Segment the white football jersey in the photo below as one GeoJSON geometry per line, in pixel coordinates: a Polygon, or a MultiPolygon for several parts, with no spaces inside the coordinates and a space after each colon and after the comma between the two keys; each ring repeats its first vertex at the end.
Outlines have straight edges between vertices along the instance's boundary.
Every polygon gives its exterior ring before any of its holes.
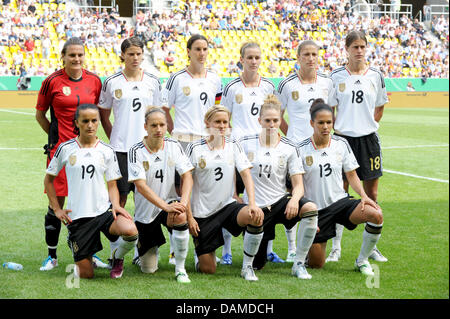
{"type": "MultiPolygon", "coordinates": [[[[149,149],[144,140],[131,147],[128,153],[128,181],[131,182],[138,180],[145,180],[147,184],[159,197],[165,201],[169,201],[177,198],[176,195],[174,182],[175,176],[175,170],[181,175],[193,169],[192,165],[179,144],[176,140],[165,137],[163,148],[156,153],[152,153],[149,149]]],[[[147,224],[152,222],[160,213],[161,209],[150,202],[136,189],[134,198],[135,204],[135,213],[134,217],[136,221],[147,224]]]]}
{"type": "Polygon", "coordinates": [[[65,166],[68,188],[68,194],[67,209],[73,210],[69,213],[69,217],[73,220],[86,217],[95,217],[106,212],[110,205],[109,196],[105,181],[110,181],[120,179],[121,175],[114,150],[108,145],[99,140],[94,148],[82,148],[76,137],[64,143],[59,146],[46,171],[47,174],[57,176],[61,169],[65,166]]]}
{"type": "Polygon", "coordinates": [[[235,186],[234,177],[236,167],[239,173],[245,169],[252,167],[246,156],[240,144],[236,141],[225,137],[225,141],[223,149],[212,151],[204,138],[189,144],[186,151],[187,155],[194,167],[193,175],[194,183],[192,192],[191,203],[192,213],[194,217],[205,218],[212,215],[217,212],[225,206],[235,201],[233,198],[235,186]]]}
{"type": "Polygon", "coordinates": [[[351,75],[349,70],[345,67],[340,67],[332,72],[330,75],[334,85],[333,96],[331,96],[329,102],[330,106],[337,106],[337,112],[334,127],[335,131],[340,134],[353,137],[358,137],[368,135],[378,130],[379,124],[375,121],[374,116],[375,108],[385,105],[388,101],[384,78],[380,71],[371,67],[362,75],[351,75]]]}
{"type": "Polygon", "coordinates": [[[359,166],[351,149],[347,141],[343,138],[333,135],[327,148],[317,149],[311,137],[299,143],[299,149],[305,171],[303,178],[305,191],[305,197],[311,200],[318,205],[318,209],[322,209],[347,196],[343,186],[343,179],[342,172],[348,172],[357,169],[359,166]]]}
{"type": "Polygon", "coordinates": [[[220,77],[215,73],[208,70],[204,78],[193,78],[186,68],[171,75],[166,83],[167,95],[167,103],[169,107],[175,106],[174,126],[172,134],[191,134],[201,136],[206,135],[204,131],[204,116],[207,110],[216,104],[216,98],[219,102],[222,94],[222,83],[220,77]]]}
{"type": "Polygon", "coordinates": [[[287,109],[289,120],[289,125],[287,135],[289,139],[297,143],[309,137],[314,133],[310,123],[310,108],[313,101],[318,98],[322,98],[326,104],[328,103],[329,97],[332,93],[333,89],[333,84],[330,78],[323,74],[317,73],[315,83],[307,84],[302,83],[297,73],[295,71],[278,84],[278,96],[282,105],[282,110],[287,109]]]}
{"type": "Polygon", "coordinates": [[[144,71],[141,81],[129,81],[121,71],[107,78],[103,84],[100,96],[99,107],[107,109],[113,109],[114,121],[110,138],[110,143],[114,150],[120,152],[128,152],[129,148],[143,139],[146,134],[144,127],[145,117],[145,112],[148,106],[161,106],[161,95],[160,97],[161,85],[158,77],[144,71]]]}
{"type": "MultiPolygon", "coordinates": [[[[287,193],[286,186],[286,177],[288,173],[290,176],[304,173],[301,158],[295,144],[286,138],[281,136],[280,142],[273,148],[268,148],[260,144],[259,134],[255,135],[242,137],[239,141],[253,167],[252,166],[251,173],[255,187],[255,197],[256,205],[260,207],[264,207],[272,205],[280,199],[287,193]]],[[[244,191],[243,201],[248,203],[247,191],[244,191]]]]}
{"type": "Polygon", "coordinates": [[[275,88],[272,82],[264,77],[260,77],[260,81],[258,87],[246,87],[241,78],[237,78],[229,82],[225,87],[223,93],[221,104],[229,109],[232,115],[232,137],[237,139],[247,135],[257,134],[261,131],[261,127],[258,121],[261,106],[268,94],[275,94],[275,88]]]}

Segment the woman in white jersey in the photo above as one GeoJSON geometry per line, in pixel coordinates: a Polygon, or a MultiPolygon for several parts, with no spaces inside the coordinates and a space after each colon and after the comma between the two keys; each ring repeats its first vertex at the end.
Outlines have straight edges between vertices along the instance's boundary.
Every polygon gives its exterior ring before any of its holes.
{"type": "Polygon", "coordinates": [[[158,247],[165,243],[165,238],[160,225],[163,225],[171,231],[176,264],[175,273],[177,281],[183,283],[190,283],[189,279],[185,269],[185,260],[188,251],[189,235],[186,213],[186,209],[193,183],[191,172],[193,167],[177,140],[165,137],[167,130],[167,124],[164,110],[158,107],[149,107],[145,114],[145,128],[148,135],[140,142],[131,147],[128,154],[128,174],[129,182],[134,182],[136,187],[135,198],[135,222],[139,232],[138,248],[141,271],[145,273],[154,273],[158,268],[158,247]],[[175,171],[179,173],[183,182],[180,202],[176,201],[176,197],[174,181],[175,171]]]}
{"type": "Polygon", "coordinates": [[[222,91],[222,86],[220,77],[212,71],[206,69],[206,65],[208,53],[208,40],[199,33],[190,37],[187,43],[187,53],[189,60],[189,65],[181,70],[172,74],[167,81],[165,94],[167,94],[166,103],[167,112],[166,113],[169,130],[173,137],[180,142],[184,149],[188,143],[195,141],[205,135],[203,119],[206,112],[209,108],[220,102],[222,91]],[[173,123],[169,111],[173,106],[175,110],[173,123]]]}
{"type": "Polygon", "coordinates": [[[321,98],[326,102],[333,89],[333,83],[327,76],[317,71],[318,67],[319,47],[314,41],[308,40],[299,44],[297,51],[297,61],[300,66],[300,70],[292,73],[279,83],[278,88],[278,92],[279,98],[282,104],[283,118],[282,116],[281,130],[293,142],[297,143],[312,135],[313,131],[310,125],[310,115],[309,110],[314,99],[321,98]],[[284,113],[287,109],[289,124],[284,120],[284,113]]]}
{"type": "MultiPolygon", "coordinates": [[[[120,196],[120,206],[125,207],[128,195],[130,191],[134,191],[134,183],[128,183],[127,153],[131,146],[138,142],[140,142],[145,135],[144,122],[144,116],[145,110],[148,105],[160,105],[160,95],[161,87],[159,78],[149,73],[144,71],[141,67],[144,57],[144,44],[138,37],[132,37],[124,40],[121,45],[121,54],[120,58],[124,64],[124,69],[109,77],[104,81],[100,96],[99,105],[102,125],[107,136],[110,140],[110,144],[115,150],[122,178],[117,181],[117,184],[120,196]],[[110,119],[112,109],[114,116],[114,125],[110,119]]],[[[110,243],[111,254],[116,247],[116,243],[110,243]]]]}
{"type": "MultiPolygon", "coordinates": [[[[306,40],[299,44],[297,51],[297,62],[300,66],[299,72],[295,71],[289,75],[282,81],[278,84],[278,95],[282,105],[282,121],[280,127],[283,133],[293,142],[297,143],[308,137],[313,133],[309,123],[310,119],[309,109],[313,100],[317,98],[322,98],[327,101],[333,87],[330,79],[325,75],[318,72],[318,67],[319,47],[314,41],[306,40]],[[287,111],[289,119],[289,126],[284,118],[284,113],[287,111]]],[[[286,229],[286,233],[288,240],[288,252],[287,261],[292,262],[295,257],[295,243],[296,225],[291,229],[286,229]]],[[[290,188],[290,182],[288,178],[288,188],[290,188]]]]}
{"type": "Polygon", "coordinates": [[[355,269],[366,275],[373,275],[373,271],[368,260],[369,256],[380,237],[383,223],[383,217],[381,209],[376,203],[367,196],[355,171],[359,166],[347,141],[343,138],[331,134],[333,123],[332,108],[321,100],[313,104],[311,110],[311,125],[314,131],[313,135],[299,144],[299,149],[305,171],[304,177],[305,196],[315,202],[319,210],[319,218],[318,223],[319,231],[316,235],[308,256],[308,263],[310,267],[317,268],[323,267],[325,261],[327,240],[334,236],[336,222],[351,230],[355,229],[358,224],[366,223],[363,235],[363,240],[359,255],[355,262],[355,269]],[[349,196],[343,187],[343,171],[351,186],[362,199],[355,199],[349,196]]]}
{"type": "MultiPolygon", "coordinates": [[[[344,137],[349,143],[360,167],[357,170],[358,177],[363,181],[364,190],[373,201],[377,202],[378,192],[378,181],[382,174],[382,158],[380,142],[377,132],[381,118],[383,114],[384,106],[388,101],[384,78],[380,71],[369,66],[366,56],[367,42],[364,32],[360,31],[350,31],[345,40],[345,46],[348,56],[348,63],[344,66],[336,69],[330,75],[334,85],[333,95],[330,97],[329,104],[335,108],[335,121],[334,126],[335,134],[344,137]]],[[[333,247],[327,261],[339,261],[341,250],[342,226],[338,224],[337,235],[333,242],[333,247]]],[[[370,258],[378,261],[384,262],[388,260],[375,248],[370,258]]],[[[348,184],[345,180],[345,189],[348,189],[348,184]]]]}
{"type": "MultiPolygon", "coordinates": [[[[242,45],[240,49],[240,61],[243,67],[243,72],[239,77],[230,81],[224,88],[222,97],[221,104],[230,110],[232,118],[232,137],[238,139],[246,135],[257,134],[260,130],[260,126],[258,122],[260,108],[264,100],[268,94],[273,94],[275,89],[273,83],[266,78],[260,76],[258,72],[262,57],[260,46],[255,42],[247,42],[242,45]]],[[[232,235],[224,229],[224,238],[225,242],[222,253],[221,264],[232,265],[232,260],[231,245],[232,235]]],[[[237,172],[236,177],[236,191],[237,195],[241,194],[244,190],[244,186],[239,174],[237,172]]],[[[280,260],[276,254],[272,253],[271,260],[280,260]]]]}
{"type": "MultiPolygon", "coordinates": [[[[260,133],[243,137],[239,141],[252,164],[251,174],[255,185],[255,195],[256,205],[263,208],[264,214],[264,236],[253,264],[254,268],[261,269],[266,261],[266,248],[268,241],[275,239],[275,224],[282,224],[289,229],[299,222],[297,240],[296,255],[292,269],[292,275],[302,279],[311,279],[305,267],[305,259],[312,244],[317,230],[317,209],[316,205],[304,197],[304,192],[302,175],[304,171],[300,155],[295,144],[285,137],[281,137],[278,131],[281,123],[281,104],[274,94],[267,97],[261,107],[259,121],[261,129],[260,133]],[[292,190],[289,194],[286,187],[286,178],[289,174],[292,185],[292,190]]],[[[244,192],[244,202],[247,202],[247,193],[244,192]]]]}
{"type": "Polygon", "coordinates": [[[99,112],[97,106],[92,104],[82,104],[77,109],[74,120],[79,136],[61,144],[56,152],[47,169],[44,184],[49,199],[55,210],[55,214],[68,228],[68,242],[73,254],[76,265],[76,275],[82,278],[93,278],[94,272],[92,262],[92,256],[102,249],[100,232],[104,233],[107,238],[113,241],[119,239],[119,244],[113,255],[113,266],[110,274],[111,278],[118,278],[122,276],[123,270],[123,256],[134,247],[137,241],[138,232],[132,218],[126,210],[120,206],[116,182],[121,176],[116,157],[112,148],[98,139],[96,135],[100,119],[99,112]],[[59,205],[53,184],[54,179],[63,167],[65,167],[68,183],[68,201],[66,210],[59,205]]]}
{"type": "MultiPolygon", "coordinates": [[[[221,78],[211,70],[206,69],[206,65],[208,54],[208,42],[207,38],[199,34],[195,34],[188,39],[187,44],[187,53],[189,60],[189,65],[181,70],[170,75],[163,93],[163,101],[168,126],[168,130],[174,139],[178,140],[185,151],[187,144],[199,139],[205,135],[203,119],[206,112],[210,107],[219,103],[222,95],[222,85],[221,78]],[[172,107],[175,109],[174,118],[174,122],[169,112],[172,107]]],[[[180,195],[180,176],[176,172],[175,179],[176,192],[180,195]]],[[[170,260],[174,260],[172,251],[170,255],[170,260]]]]}
{"type": "Polygon", "coordinates": [[[133,37],[124,40],[121,45],[121,59],[124,64],[124,69],[109,77],[104,81],[101,92],[99,105],[102,125],[118,158],[120,170],[123,177],[118,182],[118,187],[120,194],[121,207],[125,207],[128,195],[130,191],[134,190],[134,183],[128,183],[127,153],[131,146],[142,140],[146,133],[144,127],[144,114],[147,106],[152,105],[158,106],[161,105],[160,97],[161,85],[158,77],[144,71],[141,67],[144,57],[144,44],[138,37],[133,37]],[[110,121],[111,110],[113,111],[114,117],[114,125],[110,121]]]}
{"type": "Polygon", "coordinates": [[[216,268],[215,250],[224,244],[222,233],[222,228],[226,229],[236,238],[246,229],[243,246],[244,252],[241,275],[245,280],[254,281],[259,280],[254,273],[252,264],[263,235],[263,226],[264,213],[255,203],[254,186],[250,171],[251,165],[238,142],[227,137],[229,129],[230,113],[227,108],[220,106],[209,108],[204,118],[206,129],[210,132],[208,136],[188,145],[187,154],[194,167],[193,176],[194,182],[188,215],[189,229],[194,239],[195,251],[198,258],[196,265],[197,270],[203,273],[215,274],[216,268]],[[241,175],[248,194],[248,205],[236,202],[234,198],[234,175],[236,167],[241,175]]]}

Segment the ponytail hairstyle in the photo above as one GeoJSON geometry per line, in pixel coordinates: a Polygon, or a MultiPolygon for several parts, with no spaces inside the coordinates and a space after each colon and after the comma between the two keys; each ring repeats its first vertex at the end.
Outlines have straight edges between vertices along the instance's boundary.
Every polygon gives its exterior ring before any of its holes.
{"type": "Polygon", "coordinates": [[[166,115],[166,114],[162,108],[157,106],[148,106],[145,112],[145,123],[146,123],[151,114],[158,112],[164,115],[164,119],[166,115]]]}
{"type": "Polygon", "coordinates": [[[78,45],[83,47],[84,49],[84,44],[80,38],[76,37],[71,37],[73,38],[70,38],[65,42],[61,51],[61,55],[63,56],[66,54],[67,50],[68,47],[72,45],[78,45]]]}
{"type": "Polygon", "coordinates": [[[326,104],[322,98],[319,98],[314,100],[310,108],[310,110],[311,120],[314,121],[316,117],[316,114],[320,111],[328,111],[331,113],[333,113],[333,111],[331,107],[327,104],[326,104]]]}
{"type": "Polygon", "coordinates": [[[243,44],[242,45],[240,48],[240,55],[243,59],[245,57],[245,53],[246,49],[251,48],[257,48],[261,51],[260,45],[258,43],[254,42],[247,42],[243,44]]]}
{"type": "Polygon", "coordinates": [[[217,105],[209,108],[208,110],[205,114],[204,119],[205,123],[207,122],[211,119],[213,115],[219,112],[223,112],[227,113],[229,120],[231,117],[231,112],[225,107],[221,105],[217,105]]]}
{"type": "MultiPolygon", "coordinates": [[[[132,46],[134,46],[138,47],[142,49],[142,52],[144,52],[144,42],[139,39],[138,37],[132,37],[124,40],[121,45],[121,51],[124,55],[126,51],[126,50],[132,46]]],[[[123,63],[124,61],[124,60],[121,55],[120,58],[120,59],[123,63]]]]}
{"type": "Polygon", "coordinates": [[[97,111],[98,114],[99,112],[99,111],[98,107],[94,104],[82,104],[77,107],[74,117],[73,122],[74,129],[73,131],[78,137],[80,134],[79,128],[76,125],[76,121],[77,121],[80,115],[80,112],[85,110],[90,109],[97,111]]]}
{"type": "Polygon", "coordinates": [[[275,94],[268,94],[261,107],[260,112],[260,118],[266,110],[272,109],[278,111],[280,114],[280,118],[281,116],[281,103],[275,94]]]}

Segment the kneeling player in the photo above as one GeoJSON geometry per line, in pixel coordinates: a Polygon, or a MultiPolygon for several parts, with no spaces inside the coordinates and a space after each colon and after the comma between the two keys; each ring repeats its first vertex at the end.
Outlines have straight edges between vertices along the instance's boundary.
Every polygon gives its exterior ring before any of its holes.
{"type": "Polygon", "coordinates": [[[75,116],[75,125],[79,133],[77,137],[61,144],[58,148],[47,169],[44,182],[46,191],[57,218],[63,222],[68,228],[68,242],[73,254],[76,265],[76,275],[82,278],[92,278],[94,274],[94,268],[92,262],[92,256],[102,249],[100,232],[104,233],[107,238],[115,241],[121,236],[118,247],[115,251],[115,257],[110,275],[112,279],[121,277],[123,272],[123,256],[134,247],[137,241],[138,232],[129,213],[119,205],[119,195],[115,181],[121,177],[115,154],[110,146],[100,141],[96,135],[98,126],[100,120],[98,108],[92,104],[82,104],[77,109],[75,116]],[[65,167],[68,185],[68,200],[67,209],[63,209],[58,202],[53,182],[56,177],[63,167],[65,167]],[[105,178],[107,183],[105,188],[105,178]]]}
{"type": "MultiPolygon", "coordinates": [[[[275,224],[282,224],[289,230],[300,221],[297,233],[297,241],[296,254],[291,274],[301,279],[311,279],[305,267],[305,260],[317,230],[317,209],[316,205],[304,197],[303,181],[302,176],[304,172],[301,159],[295,144],[286,138],[280,136],[278,132],[281,121],[281,104],[275,95],[269,95],[261,106],[259,121],[262,129],[261,133],[244,137],[239,141],[253,166],[251,172],[255,185],[255,193],[256,203],[259,207],[263,207],[264,215],[264,236],[253,264],[256,269],[262,269],[266,262],[267,243],[275,238],[275,224]],[[286,191],[286,177],[289,172],[292,184],[292,195],[286,191]]],[[[244,192],[244,202],[248,200],[246,192],[244,192]]]]}
{"type": "Polygon", "coordinates": [[[253,180],[250,173],[251,164],[246,157],[239,143],[226,137],[229,128],[230,112],[223,106],[211,107],[205,115],[205,121],[206,127],[209,132],[208,136],[188,145],[187,153],[194,167],[193,175],[194,181],[191,202],[192,211],[188,210],[188,219],[190,231],[194,238],[195,249],[198,259],[196,266],[199,272],[213,274],[216,270],[216,263],[215,250],[224,244],[222,232],[222,227],[229,231],[235,237],[239,236],[243,230],[247,230],[243,243],[244,253],[241,275],[245,280],[254,281],[258,280],[254,273],[252,265],[254,257],[258,250],[263,234],[263,223],[264,215],[262,211],[255,203],[253,180]],[[236,167],[242,178],[249,198],[248,205],[237,203],[233,197],[234,191],[234,174],[236,167]]]}
{"type": "Polygon", "coordinates": [[[141,270],[145,273],[154,273],[158,268],[158,247],[165,243],[165,238],[160,225],[163,225],[172,231],[172,239],[175,256],[175,275],[178,282],[189,284],[190,280],[185,269],[185,261],[188,251],[189,233],[186,215],[186,209],[192,187],[192,178],[191,171],[193,167],[178,141],[165,137],[167,126],[165,112],[159,107],[150,107],[145,114],[145,122],[144,126],[148,135],[140,142],[131,147],[128,154],[128,170],[129,182],[134,182],[136,187],[135,202],[135,219],[139,234],[138,249],[141,270]],[[174,201],[167,203],[171,197],[176,199],[175,184],[175,170],[180,174],[182,182],[181,197],[180,202],[174,201]]]}
{"type": "Polygon", "coordinates": [[[345,139],[330,134],[332,127],[332,109],[321,101],[316,101],[311,108],[311,124],[314,130],[313,136],[300,143],[299,148],[303,163],[306,172],[304,176],[305,195],[316,203],[319,209],[319,219],[318,223],[319,229],[309,253],[309,266],[313,268],[322,268],[325,262],[326,244],[327,240],[335,236],[335,229],[336,223],[344,225],[347,229],[352,230],[356,228],[358,224],[366,223],[360,253],[355,262],[355,269],[366,275],[374,275],[368,259],[380,237],[383,221],[383,217],[381,209],[376,203],[367,196],[356,173],[356,168],[359,166],[348,143],[345,139]],[[360,195],[361,199],[353,199],[344,191],[342,172],[343,170],[352,188],[360,195]]]}

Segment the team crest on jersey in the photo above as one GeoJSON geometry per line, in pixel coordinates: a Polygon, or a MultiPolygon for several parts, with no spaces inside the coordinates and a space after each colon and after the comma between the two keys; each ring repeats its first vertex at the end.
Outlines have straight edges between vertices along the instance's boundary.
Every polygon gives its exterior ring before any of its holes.
{"type": "Polygon", "coordinates": [[[70,155],[69,160],[70,165],[74,166],[76,162],[77,158],[76,155],[70,155]]]}
{"type": "Polygon", "coordinates": [[[201,169],[204,169],[206,166],[206,161],[204,157],[201,157],[198,164],[201,169]]]}
{"type": "Polygon", "coordinates": [[[71,93],[71,88],[67,86],[64,86],[62,89],[64,95],[69,96],[71,93]]]}
{"type": "Polygon", "coordinates": [[[149,169],[149,162],[147,161],[143,161],[143,166],[145,171],[148,171],[149,169]]]}
{"type": "Polygon", "coordinates": [[[191,92],[190,87],[188,86],[184,87],[182,88],[184,89],[182,89],[185,96],[189,96],[191,92]]]}
{"type": "Polygon", "coordinates": [[[313,157],[311,156],[306,156],[306,162],[307,166],[311,166],[313,163],[313,157]]]}
{"type": "Polygon", "coordinates": [[[116,89],[114,92],[115,97],[118,99],[120,99],[122,96],[122,90],[120,89],[116,89]]]}
{"type": "Polygon", "coordinates": [[[344,83],[339,83],[339,86],[338,87],[340,92],[344,92],[346,87],[346,84],[344,83]]]}
{"type": "Polygon", "coordinates": [[[253,152],[249,152],[247,155],[248,160],[251,162],[253,162],[254,158],[254,153],[253,152]]]}
{"type": "Polygon", "coordinates": [[[175,164],[175,162],[170,158],[169,157],[168,162],[169,167],[173,167],[175,164]]]}
{"type": "Polygon", "coordinates": [[[280,168],[284,168],[286,164],[286,158],[284,156],[280,156],[278,160],[278,165],[280,168]]]}
{"type": "Polygon", "coordinates": [[[290,94],[292,95],[292,99],[295,101],[299,99],[299,93],[298,91],[294,91],[290,94]]]}
{"type": "Polygon", "coordinates": [[[242,94],[236,94],[235,98],[236,102],[236,103],[241,104],[243,100],[243,98],[242,94]]]}

